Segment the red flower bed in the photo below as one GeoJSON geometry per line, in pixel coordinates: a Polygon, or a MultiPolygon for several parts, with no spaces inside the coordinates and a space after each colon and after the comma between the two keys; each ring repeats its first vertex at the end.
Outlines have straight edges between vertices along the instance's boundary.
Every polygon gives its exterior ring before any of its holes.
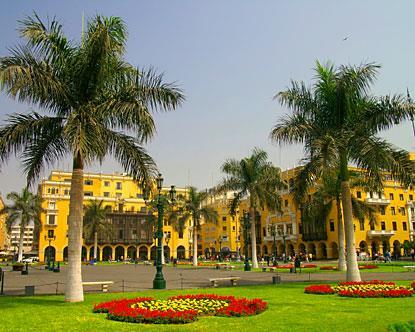
{"type": "Polygon", "coordinates": [[[278,265],[277,267],[281,269],[289,269],[295,267],[291,264],[287,264],[285,265],[278,265]]]}
{"type": "Polygon", "coordinates": [[[213,294],[200,294],[198,295],[182,295],[170,297],[167,301],[174,304],[166,306],[166,302],[158,302],[151,298],[142,298],[115,300],[95,305],[93,311],[99,313],[107,313],[107,318],[113,320],[137,323],[167,324],[181,324],[193,322],[201,315],[228,316],[226,317],[237,316],[235,317],[255,315],[260,313],[267,309],[267,303],[260,299],[235,298],[234,296],[221,296],[213,294]],[[192,310],[198,306],[201,310],[192,310]],[[197,305],[192,301],[199,301],[197,305]],[[192,306],[189,310],[189,302],[192,306]],[[205,304],[205,308],[199,307],[205,304]]]}
{"type": "Polygon", "coordinates": [[[330,294],[334,294],[335,292],[330,285],[324,284],[320,285],[311,285],[305,288],[304,291],[305,293],[314,294],[325,295],[330,294]]]}
{"type": "Polygon", "coordinates": [[[315,264],[305,264],[300,267],[304,268],[315,268],[318,266],[315,264]]]}
{"type": "Polygon", "coordinates": [[[359,267],[357,267],[361,270],[362,269],[376,269],[379,267],[375,265],[359,265],[359,267]]]}
{"type": "Polygon", "coordinates": [[[339,269],[335,266],[322,266],[321,265],[320,270],[336,270],[339,269]]]}
{"type": "Polygon", "coordinates": [[[339,291],[338,295],[343,297],[347,297],[370,298],[392,298],[405,297],[409,297],[413,295],[413,290],[405,289],[396,289],[392,290],[369,290],[365,291],[357,290],[343,290],[339,291]]]}

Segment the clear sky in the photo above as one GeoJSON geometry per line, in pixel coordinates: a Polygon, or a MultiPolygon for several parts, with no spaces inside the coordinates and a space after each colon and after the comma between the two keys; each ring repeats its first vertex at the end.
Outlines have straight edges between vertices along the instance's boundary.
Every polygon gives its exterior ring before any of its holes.
{"type": "MultiPolygon", "coordinates": [[[[302,156],[302,147],[274,147],[267,137],[273,125],[285,111],[272,97],[279,91],[287,87],[291,79],[311,82],[315,60],[332,61],[338,64],[356,64],[375,61],[383,66],[373,90],[373,94],[405,93],[407,86],[415,97],[415,34],[413,14],[415,10],[415,1],[279,1],[219,0],[199,1],[195,0],[147,1],[42,1],[16,0],[0,2],[0,57],[8,54],[7,48],[18,44],[17,21],[35,10],[42,18],[55,16],[63,23],[66,34],[71,38],[80,40],[82,12],[88,18],[96,14],[120,16],[125,20],[129,31],[129,37],[126,57],[131,63],[141,66],[153,66],[165,74],[167,80],[179,82],[188,98],[182,108],[174,112],[155,115],[159,133],[147,147],[164,176],[166,185],[174,184],[181,186],[192,184],[205,189],[221,179],[220,166],[226,158],[241,158],[249,154],[254,146],[265,148],[274,163],[284,169],[295,165],[302,156]]],[[[25,183],[19,162],[13,159],[7,165],[2,165],[0,176],[0,189],[4,195],[12,190],[19,190],[25,183]]],[[[410,124],[406,123],[383,134],[392,144],[413,151],[415,143],[410,124]]],[[[27,111],[29,107],[10,100],[3,94],[0,98],[0,121],[4,121],[6,113],[27,111]]],[[[107,172],[122,171],[121,167],[108,159],[103,165],[92,165],[89,170],[107,172]]],[[[68,160],[62,160],[54,167],[68,170],[70,164],[68,160]]]]}

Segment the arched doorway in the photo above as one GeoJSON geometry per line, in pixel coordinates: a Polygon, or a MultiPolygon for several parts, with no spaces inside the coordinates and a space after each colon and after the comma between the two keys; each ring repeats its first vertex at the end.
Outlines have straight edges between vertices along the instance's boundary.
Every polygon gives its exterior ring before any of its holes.
{"type": "Polygon", "coordinates": [[[127,253],[127,258],[128,258],[135,261],[137,258],[137,251],[136,247],[132,246],[130,246],[129,248],[128,246],[127,253]]]}
{"type": "Polygon", "coordinates": [[[388,251],[390,251],[390,245],[389,241],[386,241],[386,240],[382,242],[383,250],[383,255],[388,251]]]}
{"type": "Polygon", "coordinates": [[[327,259],[327,248],[326,244],[322,242],[322,243],[319,244],[320,248],[320,252],[321,256],[320,258],[325,259],[327,259]]]}
{"type": "Polygon", "coordinates": [[[299,253],[301,254],[305,254],[306,252],[306,248],[304,244],[305,243],[300,243],[298,247],[299,253]]]}
{"type": "Polygon", "coordinates": [[[81,256],[81,260],[84,261],[88,260],[87,259],[87,252],[88,252],[86,247],[84,246],[82,246],[81,256]]]}
{"type": "Polygon", "coordinates": [[[368,251],[368,246],[366,242],[364,241],[362,241],[359,243],[360,253],[367,253],[368,251]]]}
{"type": "Polygon", "coordinates": [[[401,255],[401,245],[399,241],[397,240],[396,239],[393,243],[393,250],[392,254],[395,259],[398,259],[401,255]]]}
{"type": "Polygon", "coordinates": [[[156,246],[152,246],[151,248],[150,257],[151,260],[156,260],[157,256],[157,248],[156,246]]]}
{"type": "Polygon", "coordinates": [[[185,247],[183,246],[178,246],[177,249],[177,258],[180,259],[185,259],[185,247]]]}
{"type": "Polygon", "coordinates": [[[47,246],[44,251],[45,262],[46,261],[55,261],[56,251],[56,249],[52,246],[47,246]]]}
{"type": "Polygon", "coordinates": [[[143,246],[142,245],[139,249],[139,259],[142,260],[148,260],[148,251],[147,247],[143,246]]]}
{"type": "MultiPolygon", "coordinates": [[[[94,258],[94,247],[93,245],[90,249],[90,256],[89,256],[91,260],[94,258]]],[[[101,248],[97,247],[97,255],[96,259],[99,260],[100,254],[100,249],[101,248]]]]}
{"type": "Polygon", "coordinates": [[[170,254],[170,247],[166,245],[163,248],[164,255],[165,261],[165,262],[169,262],[170,260],[171,255],[170,254]]]}
{"type": "Polygon", "coordinates": [[[314,259],[315,257],[316,259],[316,247],[314,243],[309,243],[308,246],[308,253],[311,253],[314,259]]]}
{"type": "Polygon", "coordinates": [[[287,255],[294,255],[295,253],[294,247],[293,244],[289,244],[287,248],[288,250],[287,255]]]}
{"type": "Polygon", "coordinates": [[[103,260],[106,261],[112,260],[113,258],[112,248],[109,246],[107,246],[103,248],[103,260]]]}
{"type": "Polygon", "coordinates": [[[331,245],[332,258],[334,259],[338,259],[339,257],[339,255],[338,246],[336,242],[332,242],[331,245]]]}
{"type": "Polygon", "coordinates": [[[66,261],[68,260],[68,247],[65,247],[63,251],[63,260],[66,261]]]}
{"type": "Polygon", "coordinates": [[[117,246],[115,249],[115,260],[118,261],[123,261],[125,259],[124,254],[124,248],[121,246],[117,246]]]}

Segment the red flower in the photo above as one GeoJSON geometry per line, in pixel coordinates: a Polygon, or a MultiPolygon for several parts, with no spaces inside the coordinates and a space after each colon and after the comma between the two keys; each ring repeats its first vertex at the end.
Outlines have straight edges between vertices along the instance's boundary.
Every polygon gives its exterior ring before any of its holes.
{"type": "Polygon", "coordinates": [[[334,294],[335,292],[331,287],[331,286],[327,284],[324,284],[320,285],[311,285],[305,288],[304,291],[305,293],[314,294],[318,294],[322,295],[329,294],[334,294]]]}

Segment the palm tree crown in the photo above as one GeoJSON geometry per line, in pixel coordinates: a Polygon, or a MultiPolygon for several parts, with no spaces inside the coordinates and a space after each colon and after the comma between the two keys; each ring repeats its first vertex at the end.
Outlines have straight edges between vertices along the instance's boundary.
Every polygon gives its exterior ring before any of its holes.
{"type": "Polygon", "coordinates": [[[103,206],[103,201],[93,200],[89,204],[85,209],[84,216],[83,220],[84,232],[86,238],[91,238],[96,233],[107,235],[112,235],[112,225],[108,222],[107,217],[107,213],[109,212],[109,208],[103,206]]]}

